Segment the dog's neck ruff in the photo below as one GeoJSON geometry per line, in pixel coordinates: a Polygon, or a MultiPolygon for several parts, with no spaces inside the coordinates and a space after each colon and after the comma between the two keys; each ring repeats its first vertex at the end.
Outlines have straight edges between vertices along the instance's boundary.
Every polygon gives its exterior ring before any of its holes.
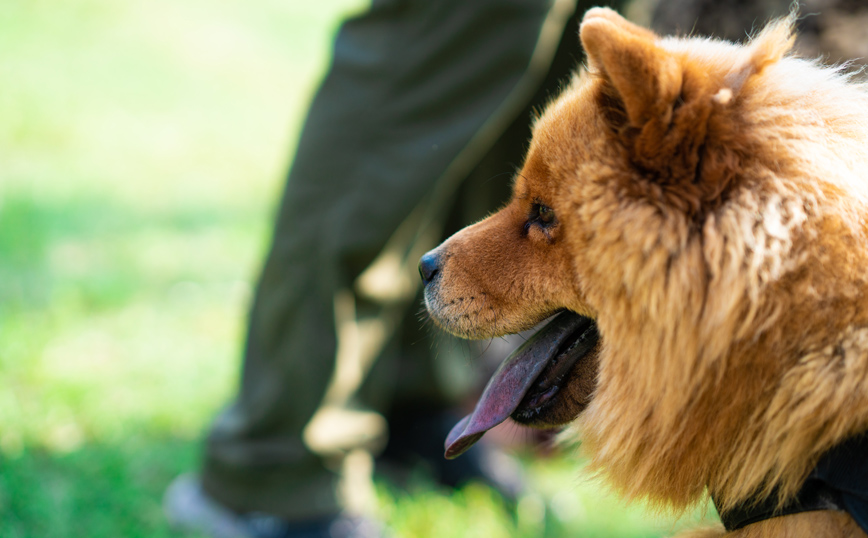
{"type": "Polygon", "coordinates": [[[868,534],[868,432],[841,443],[823,455],[795,497],[779,508],[777,495],[773,494],[764,499],[750,499],[730,510],[721,513],[721,519],[727,531],[732,532],[753,523],[771,518],[818,510],[837,510],[846,511],[863,530],[868,534]]]}

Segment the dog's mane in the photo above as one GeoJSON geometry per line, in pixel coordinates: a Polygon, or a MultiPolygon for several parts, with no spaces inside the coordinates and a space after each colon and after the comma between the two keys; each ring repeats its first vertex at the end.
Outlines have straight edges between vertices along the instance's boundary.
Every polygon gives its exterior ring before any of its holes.
{"type": "MultiPolygon", "coordinates": [[[[689,219],[682,210],[628,195],[615,184],[600,184],[589,211],[597,207],[585,267],[607,277],[587,279],[599,284],[584,291],[597,311],[604,344],[597,395],[578,424],[593,468],[605,474],[621,493],[678,508],[689,506],[710,490],[724,510],[758,492],[777,491],[783,499],[795,492],[822,453],[842,440],[868,428],[868,251],[865,247],[868,200],[868,93],[840,68],[830,68],[798,58],[784,57],[770,60],[747,79],[730,102],[715,107],[708,119],[702,174],[736,174],[716,205],[689,219]],[[660,230],[659,234],[629,234],[629,230],[660,230]]],[[[733,46],[698,39],[665,40],[662,46],[702,56],[698,64],[722,61],[733,46]]],[[[754,41],[760,45],[788,49],[785,31],[771,29],[754,41]]],[[[605,82],[585,74],[565,94],[605,82]]]]}

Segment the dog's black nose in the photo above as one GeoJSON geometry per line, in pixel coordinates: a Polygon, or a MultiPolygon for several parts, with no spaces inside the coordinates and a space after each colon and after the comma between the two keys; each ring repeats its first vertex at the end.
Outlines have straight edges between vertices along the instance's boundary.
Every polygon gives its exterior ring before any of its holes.
{"type": "Polygon", "coordinates": [[[435,251],[432,250],[421,257],[419,265],[419,271],[424,285],[426,285],[432,281],[439,271],[439,259],[435,251]]]}

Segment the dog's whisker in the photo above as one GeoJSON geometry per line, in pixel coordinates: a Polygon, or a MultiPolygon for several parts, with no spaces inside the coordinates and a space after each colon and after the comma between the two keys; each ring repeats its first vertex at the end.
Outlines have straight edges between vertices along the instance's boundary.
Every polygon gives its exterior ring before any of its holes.
{"type": "Polygon", "coordinates": [[[501,173],[495,174],[484,181],[483,183],[488,183],[497,178],[505,176],[509,176],[513,174],[510,172],[503,172],[501,173]]]}

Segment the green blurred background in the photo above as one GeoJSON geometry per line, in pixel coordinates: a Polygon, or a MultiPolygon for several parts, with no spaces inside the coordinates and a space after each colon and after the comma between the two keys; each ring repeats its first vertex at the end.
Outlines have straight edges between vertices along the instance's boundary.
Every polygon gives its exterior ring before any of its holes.
{"type": "MultiPolygon", "coordinates": [[[[3,0],[0,4],[0,537],[174,537],[163,521],[160,504],[163,490],[175,475],[196,468],[199,436],[215,412],[233,393],[246,304],[268,237],[270,219],[306,105],[327,62],[331,38],[341,17],[361,8],[361,0],[257,0],[3,0]]],[[[626,508],[582,477],[575,460],[567,456],[526,460],[530,488],[515,511],[506,509],[496,494],[479,486],[449,495],[421,483],[409,494],[380,485],[380,514],[397,536],[659,536],[700,516],[655,519],[639,507],[626,508]]]]}

